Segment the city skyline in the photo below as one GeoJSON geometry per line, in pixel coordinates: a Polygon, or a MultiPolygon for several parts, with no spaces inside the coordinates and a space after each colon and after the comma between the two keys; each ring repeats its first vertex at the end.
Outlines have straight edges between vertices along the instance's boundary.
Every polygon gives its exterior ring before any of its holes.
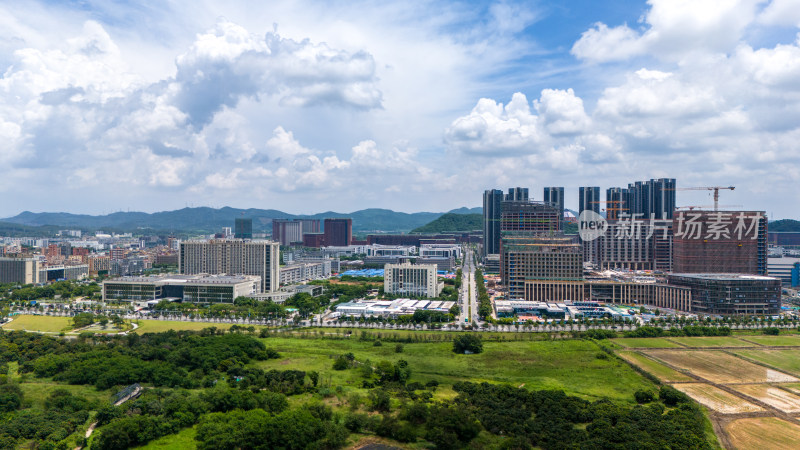
{"type": "MultiPolygon", "coordinates": [[[[0,161],[7,170],[0,181],[0,218],[26,211],[100,214],[123,210],[154,212],[192,206],[273,208],[295,214],[379,207],[408,213],[479,206],[485,189],[525,186],[538,201],[545,186],[565,186],[565,207],[577,211],[579,186],[624,187],[632,180],[670,177],[681,187],[733,185],[737,191],[723,193],[720,204],[765,211],[770,219],[800,218],[796,208],[800,178],[800,13],[790,1],[685,2],[655,0],[615,2],[612,6],[579,1],[557,6],[534,2],[426,3],[276,3],[255,8],[246,3],[89,3],[10,2],[0,8],[0,161]]],[[[707,192],[680,192],[677,205],[712,205],[707,192]]]]}

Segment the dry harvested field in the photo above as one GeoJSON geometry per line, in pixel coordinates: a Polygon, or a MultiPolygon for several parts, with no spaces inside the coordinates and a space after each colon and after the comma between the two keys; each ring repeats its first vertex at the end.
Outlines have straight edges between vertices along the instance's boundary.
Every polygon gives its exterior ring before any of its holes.
{"type": "Polygon", "coordinates": [[[684,370],[715,383],[754,383],[777,382],[796,382],[800,381],[796,378],[778,371],[754,364],[720,351],[685,351],[649,350],[644,353],[673,366],[684,370]]]}
{"type": "Polygon", "coordinates": [[[618,355],[627,361],[637,366],[655,376],[660,380],[664,382],[681,382],[692,381],[693,379],[687,375],[674,370],[646,356],[636,352],[630,351],[619,351],[618,355]]]}
{"type": "Polygon", "coordinates": [[[669,339],[688,347],[756,347],[755,344],[738,339],[734,337],[724,336],[714,336],[712,337],[674,337],[669,339]]]}
{"type": "Polygon", "coordinates": [[[781,387],[799,395],[800,395],[800,383],[790,383],[786,384],[782,384],[781,387]]]}
{"type": "Polygon", "coordinates": [[[684,383],[674,385],[675,388],[685,393],[702,405],[714,411],[725,414],[744,413],[764,411],[761,407],[706,383],[684,383]]]}
{"type": "Polygon", "coordinates": [[[733,447],[740,450],[752,449],[757,450],[767,450],[797,449],[800,441],[800,426],[774,417],[762,417],[758,418],[748,418],[735,420],[728,425],[726,429],[733,447]]]}
{"type": "Polygon", "coordinates": [[[796,349],[760,350],[750,349],[745,350],[735,350],[733,353],[762,363],[794,375],[800,376],[800,352],[796,349]]]}
{"type": "Polygon", "coordinates": [[[732,386],[733,389],[756,399],[784,412],[791,414],[800,413],[800,396],[796,395],[778,387],[764,384],[754,384],[750,385],[742,385],[732,386]]]}

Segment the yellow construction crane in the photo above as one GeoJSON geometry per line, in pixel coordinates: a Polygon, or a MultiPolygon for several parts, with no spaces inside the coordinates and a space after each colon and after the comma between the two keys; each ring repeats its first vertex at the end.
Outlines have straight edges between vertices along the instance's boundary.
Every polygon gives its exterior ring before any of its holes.
{"type": "Polygon", "coordinates": [[[680,188],[674,189],[679,191],[696,190],[704,190],[713,191],[714,205],[714,211],[717,211],[719,206],[719,190],[730,190],[732,191],[736,188],[733,186],[707,186],[705,187],[694,187],[680,188]]]}

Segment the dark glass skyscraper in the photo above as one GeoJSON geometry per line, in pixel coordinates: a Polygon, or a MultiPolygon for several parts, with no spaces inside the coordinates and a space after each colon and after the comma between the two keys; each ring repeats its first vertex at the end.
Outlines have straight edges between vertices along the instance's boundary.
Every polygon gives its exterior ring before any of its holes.
{"type": "Polygon", "coordinates": [[[501,221],[502,203],[504,199],[504,192],[495,188],[484,192],[483,199],[483,234],[484,238],[483,251],[483,255],[500,253],[500,235],[501,221]]]}
{"type": "Polygon", "coordinates": [[[560,213],[560,220],[563,221],[564,213],[564,187],[544,187],[544,202],[550,203],[554,205],[559,209],[560,213]]]}
{"type": "Polygon", "coordinates": [[[253,236],[252,231],[252,218],[236,218],[234,226],[234,237],[237,239],[252,239],[253,236]]]}
{"type": "Polygon", "coordinates": [[[589,187],[579,187],[579,214],[586,210],[590,210],[599,214],[600,210],[600,186],[593,186],[589,187]]]}
{"type": "Polygon", "coordinates": [[[672,219],[676,205],[675,197],[676,179],[663,178],[661,179],[652,179],[648,181],[639,181],[629,184],[627,189],[628,193],[626,202],[628,207],[628,212],[635,217],[645,219],[649,219],[652,214],[655,219],[672,219]]]}
{"type": "Polygon", "coordinates": [[[503,200],[507,201],[528,201],[529,197],[529,189],[527,188],[515,187],[517,188],[509,188],[508,193],[503,200]]]}
{"type": "Polygon", "coordinates": [[[628,213],[629,209],[627,203],[629,195],[629,190],[627,189],[616,187],[606,189],[606,217],[610,220],[615,220],[619,219],[621,213],[628,213]]]}
{"type": "MultiPolygon", "coordinates": [[[[676,179],[662,178],[660,179],[652,179],[649,181],[650,187],[650,212],[654,213],[656,219],[672,219],[676,206],[676,179]]],[[[646,217],[650,217],[648,213],[646,217]]]]}

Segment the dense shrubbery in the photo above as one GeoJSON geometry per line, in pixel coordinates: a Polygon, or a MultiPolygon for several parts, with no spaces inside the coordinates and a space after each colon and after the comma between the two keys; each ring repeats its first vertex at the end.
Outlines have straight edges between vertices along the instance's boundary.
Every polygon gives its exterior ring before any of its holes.
{"type": "Polygon", "coordinates": [[[24,300],[32,300],[53,298],[59,294],[62,298],[85,297],[91,297],[96,294],[99,294],[102,290],[101,286],[94,282],[87,284],[81,284],[66,280],[57,282],[44,286],[39,286],[27,285],[12,291],[8,298],[15,301],[24,300]]]}
{"type": "Polygon", "coordinates": [[[464,334],[456,337],[453,341],[453,352],[462,354],[467,352],[474,353],[481,353],[483,350],[483,344],[480,336],[472,334],[464,334]]]}
{"type": "Polygon", "coordinates": [[[611,339],[617,337],[617,333],[613,330],[597,329],[591,329],[584,331],[575,333],[577,337],[581,337],[589,339],[598,339],[596,340],[611,339]]]}
{"type": "MultiPolygon", "coordinates": [[[[632,407],[616,405],[606,400],[592,402],[582,399],[565,395],[562,391],[529,391],[512,387],[487,384],[455,383],[454,388],[459,394],[455,401],[455,408],[462,416],[460,423],[470,423],[470,414],[478,419],[483,428],[491,433],[516,438],[516,442],[545,449],[560,448],[623,448],[634,443],[637,448],[710,448],[704,438],[703,415],[699,408],[692,403],[666,396],[672,404],[680,406],[669,410],[661,403],[632,407]]],[[[462,444],[446,444],[456,439],[452,433],[440,448],[453,448],[462,444]]]]}
{"type": "Polygon", "coordinates": [[[176,433],[181,429],[193,425],[207,413],[256,410],[273,414],[278,414],[288,409],[288,402],[284,395],[268,391],[254,392],[248,390],[234,389],[221,385],[198,394],[191,394],[185,391],[168,392],[157,390],[147,391],[140,397],[119,407],[106,407],[98,412],[97,419],[100,426],[92,448],[105,449],[126,448],[142,444],[165,435],[176,433]]]}
{"type": "Polygon", "coordinates": [[[56,443],[63,440],[75,431],[77,427],[85,423],[89,416],[89,410],[97,406],[82,397],[74,396],[65,390],[57,389],[45,400],[45,410],[27,409],[4,415],[3,421],[0,422],[0,448],[16,448],[21,439],[34,439],[43,443],[38,448],[55,448],[56,443]]]}
{"type": "Polygon", "coordinates": [[[237,334],[210,335],[182,332],[167,332],[169,333],[139,335],[133,334],[123,337],[115,337],[88,347],[61,342],[64,351],[42,356],[33,363],[25,361],[21,367],[21,371],[33,371],[37,377],[52,377],[58,381],[65,381],[71,384],[91,384],[101,389],[141,382],[151,383],[156,386],[181,387],[190,388],[199,386],[203,376],[219,372],[234,372],[245,371],[243,366],[253,360],[263,360],[276,356],[275,352],[268,352],[263,343],[249,336],[237,334]]]}
{"type": "Polygon", "coordinates": [[[345,444],[349,431],[342,425],[331,421],[330,412],[315,415],[312,409],[300,408],[287,411],[274,415],[258,409],[247,411],[235,411],[223,414],[219,413],[210,414],[202,418],[197,428],[198,450],[254,449],[270,449],[339,448],[345,444]]]}
{"type": "Polygon", "coordinates": [[[474,274],[476,282],[478,307],[478,314],[482,319],[491,318],[492,310],[492,306],[491,301],[486,289],[483,276],[481,270],[476,270],[474,274]]]}

